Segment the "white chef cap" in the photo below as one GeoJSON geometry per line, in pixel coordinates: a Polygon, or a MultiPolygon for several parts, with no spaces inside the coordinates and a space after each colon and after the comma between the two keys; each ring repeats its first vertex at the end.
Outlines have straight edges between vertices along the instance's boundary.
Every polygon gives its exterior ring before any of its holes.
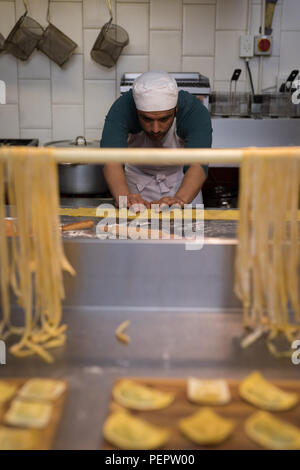
{"type": "Polygon", "coordinates": [[[157,111],[165,111],[176,107],[178,98],[178,89],[176,81],[168,73],[161,71],[149,71],[136,78],[133,84],[133,96],[137,110],[148,112],[157,111]]]}

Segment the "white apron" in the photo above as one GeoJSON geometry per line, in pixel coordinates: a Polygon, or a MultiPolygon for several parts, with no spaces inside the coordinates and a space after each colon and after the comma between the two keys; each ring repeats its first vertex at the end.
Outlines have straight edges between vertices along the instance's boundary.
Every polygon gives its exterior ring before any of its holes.
{"type": "MultiPolygon", "coordinates": [[[[125,173],[128,186],[131,193],[136,193],[140,194],[142,198],[149,202],[153,201],[157,201],[163,197],[174,197],[182,182],[184,176],[183,165],[167,165],[163,166],[145,165],[125,165],[125,173]]],[[[151,140],[143,130],[137,134],[129,134],[128,141],[128,147],[143,148],[184,148],[184,141],[177,136],[176,131],[176,117],[171,127],[165,136],[161,141],[157,142],[151,140]]],[[[200,191],[191,204],[202,203],[202,194],[200,191]]]]}

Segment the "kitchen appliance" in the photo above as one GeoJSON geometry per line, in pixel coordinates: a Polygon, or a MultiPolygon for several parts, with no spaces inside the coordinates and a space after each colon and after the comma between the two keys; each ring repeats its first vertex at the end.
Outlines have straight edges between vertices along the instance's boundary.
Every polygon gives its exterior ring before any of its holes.
{"type": "Polygon", "coordinates": [[[252,94],[251,97],[251,116],[255,118],[262,118],[262,105],[263,95],[261,94],[252,94]]]}
{"type": "Polygon", "coordinates": [[[0,147],[3,146],[38,146],[39,144],[39,140],[37,139],[9,139],[11,138],[6,139],[2,138],[1,140],[0,138],[0,147]]]}
{"type": "MultiPolygon", "coordinates": [[[[187,91],[192,94],[197,96],[207,108],[209,103],[210,87],[209,79],[197,72],[180,72],[176,73],[168,73],[176,80],[179,90],[187,91]]],[[[142,74],[140,73],[124,73],[121,79],[120,88],[120,93],[122,94],[132,89],[133,83],[136,78],[142,74]]]]}
{"type": "Polygon", "coordinates": [[[213,116],[230,117],[228,116],[245,117],[250,117],[250,94],[245,92],[227,93],[229,92],[213,92],[210,97],[211,109],[211,113],[213,116]]]}
{"type": "Polygon", "coordinates": [[[265,117],[288,117],[288,112],[289,102],[291,99],[290,93],[266,93],[262,95],[262,115],[265,117]]]}
{"type": "Polygon", "coordinates": [[[239,176],[239,169],[230,167],[216,167],[218,168],[209,167],[208,176],[203,186],[202,190],[203,200],[205,208],[237,208],[238,204],[239,176]]]}
{"type": "MultiPolygon", "coordinates": [[[[73,196],[84,195],[102,195],[107,193],[108,189],[103,172],[103,165],[97,164],[78,164],[62,163],[58,165],[59,183],[60,194],[63,195],[73,196]]],[[[47,147],[62,147],[66,148],[71,147],[84,147],[97,148],[101,145],[98,140],[88,141],[82,136],[78,136],[75,140],[64,140],[49,142],[44,145],[47,147]]]]}
{"type": "Polygon", "coordinates": [[[292,90],[292,88],[294,80],[296,79],[299,73],[299,70],[295,69],[290,73],[290,74],[287,79],[286,82],[282,83],[279,89],[279,92],[284,93],[293,91],[292,90]]]}
{"type": "Polygon", "coordinates": [[[213,92],[210,98],[211,106],[211,114],[217,116],[227,117],[231,116],[244,117],[248,117],[250,114],[250,94],[245,92],[237,92],[237,82],[241,74],[241,69],[235,69],[231,78],[230,82],[229,93],[225,92],[213,92]]]}

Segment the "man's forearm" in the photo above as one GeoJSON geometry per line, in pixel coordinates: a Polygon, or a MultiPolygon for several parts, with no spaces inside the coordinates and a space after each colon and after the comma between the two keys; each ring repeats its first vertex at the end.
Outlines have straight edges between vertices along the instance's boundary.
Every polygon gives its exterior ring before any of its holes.
{"type": "Polygon", "coordinates": [[[127,183],[125,174],[123,168],[122,164],[118,163],[113,163],[109,164],[104,164],[104,175],[110,191],[117,203],[119,202],[119,196],[126,196],[130,193],[127,183]]]}
{"type": "Polygon", "coordinates": [[[175,196],[177,197],[186,203],[191,203],[201,189],[206,178],[206,174],[200,164],[192,164],[186,172],[181,185],[178,190],[175,196]]]}

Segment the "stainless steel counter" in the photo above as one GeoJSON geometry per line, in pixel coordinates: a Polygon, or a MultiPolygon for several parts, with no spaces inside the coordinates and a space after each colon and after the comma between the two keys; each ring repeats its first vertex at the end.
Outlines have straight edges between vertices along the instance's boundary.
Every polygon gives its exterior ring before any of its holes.
{"type": "Polygon", "coordinates": [[[54,449],[98,449],[101,441],[101,430],[107,411],[111,387],[116,377],[123,376],[140,376],[185,377],[192,375],[205,378],[242,378],[256,368],[261,370],[267,378],[293,379],[300,380],[300,366],[295,366],[288,360],[275,360],[267,351],[264,341],[260,341],[246,350],[242,350],[239,345],[242,334],[240,313],[229,311],[222,312],[197,310],[188,311],[161,309],[138,310],[83,308],[65,308],[64,320],[68,325],[68,341],[65,347],[54,351],[55,363],[51,365],[45,364],[37,358],[25,358],[21,360],[8,355],[7,366],[0,366],[0,377],[15,377],[34,376],[63,378],[69,381],[69,391],[64,412],[54,445],[54,449]],[[127,331],[132,342],[126,347],[115,340],[115,328],[126,319],[130,319],[131,323],[127,331]]]}
{"type": "MultiPolygon", "coordinates": [[[[212,147],[218,148],[261,147],[290,146],[300,146],[300,135],[299,131],[300,123],[300,119],[286,118],[265,118],[261,119],[241,118],[224,118],[212,117],[213,139],[212,147]]],[[[236,164],[212,164],[211,167],[223,166],[230,167],[240,166],[236,164]]]]}
{"type": "MultiPolygon", "coordinates": [[[[66,295],[63,320],[68,326],[67,343],[64,347],[53,351],[55,362],[49,366],[36,357],[18,359],[8,354],[6,366],[0,366],[0,377],[50,377],[66,379],[70,385],[64,412],[54,445],[54,449],[96,449],[100,447],[102,427],[107,411],[111,388],[115,379],[120,376],[139,376],[186,377],[192,375],[205,378],[242,378],[255,369],[262,371],[267,378],[300,379],[300,366],[293,365],[289,359],[277,360],[270,355],[263,339],[244,351],[240,346],[240,340],[243,335],[240,305],[233,293],[233,274],[236,222],[207,221],[205,230],[208,238],[214,238],[216,245],[206,244],[202,250],[191,252],[185,250],[184,243],[164,241],[98,240],[95,235],[63,240],[66,253],[77,272],[76,278],[65,275],[66,295]],[[128,319],[132,322],[127,331],[132,341],[127,347],[115,339],[115,330],[120,323],[128,319]],[[229,243],[225,244],[221,241],[220,232],[229,243]]],[[[62,218],[62,222],[71,222],[70,218],[62,218]]]]}
{"type": "MultiPolygon", "coordinates": [[[[237,230],[237,221],[231,220],[206,220],[204,226],[204,238],[206,243],[213,243],[217,240],[224,243],[235,243],[237,230]]],[[[60,207],[66,209],[74,209],[83,208],[87,209],[91,208],[95,208],[102,204],[113,204],[113,198],[104,198],[100,196],[98,197],[62,197],[60,200],[60,207]]],[[[94,221],[95,227],[87,230],[79,230],[71,232],[64,232],[62,235],[65,241],[67,240],[82,239],[96,239],[96,226],[99,221],[99,217],[82,217],[63,215],[61,218],[61,223],[65,224],[77,222],[81,220],[88,219],[94,221]]],[[[174,224],[171,220],[171,234],[174,230],[174,224]]]]}

